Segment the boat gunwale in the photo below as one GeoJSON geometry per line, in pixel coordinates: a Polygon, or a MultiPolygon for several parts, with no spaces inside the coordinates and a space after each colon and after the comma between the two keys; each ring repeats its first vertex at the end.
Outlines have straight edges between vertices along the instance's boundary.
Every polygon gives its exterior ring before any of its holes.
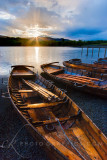
{"type": "MultiPolygon", "coordinates": [[[[70,61],[65,61],[64,60],[63,65],[70,68],[81,69],[82,69],[93,72],[94,71],[98,72],[96,73],[101,73],[106,74],[107,72],[107,68],[103,68],[99,67],[100,68],[92,66],[83,65],[79,64],[81,65],[70,63],[68,62],[70,61]]],[[[103,63],[102,66],[104,65],[103,63]]],[[[83,63],[82,62],[82,64],[83,64],[83,63]]]]}
{"type": "Polygon", "coordinates": [[[27,67],[36,68],[34,66],[26,65],[12,65],[11,68],[18,67],[27,67]]]}

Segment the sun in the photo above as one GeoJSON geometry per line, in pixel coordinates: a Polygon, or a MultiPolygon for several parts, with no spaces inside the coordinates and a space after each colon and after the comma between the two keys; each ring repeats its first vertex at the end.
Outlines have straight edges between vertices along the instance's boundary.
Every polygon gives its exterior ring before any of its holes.
{"type": "Polygon", "coordinates": [[[38,30],[40,30],[38,25],[33,26],[35,27],[31,27],[27,28],[26,32],[27,32],[28,37],[37,37],[41,35],[42,33],[38,30]]]}
{"type": "Polygon", "coordinates": [[[35,37],[37,37],[41,35],[41,33],[37,31],[36,30],[32,36],[35,37]]]}

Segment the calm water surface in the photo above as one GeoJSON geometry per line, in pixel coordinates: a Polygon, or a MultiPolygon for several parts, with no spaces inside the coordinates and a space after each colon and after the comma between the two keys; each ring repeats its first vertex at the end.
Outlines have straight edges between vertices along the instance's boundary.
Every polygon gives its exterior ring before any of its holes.
{"type": "MultiPolygon", "coordinates": [[[[95,48],[93,54],[93,58],[92,55],[92,50],[90,47],[88,57],[87,55],[87,51],[86,47],[83,51],[82,57],[81,54],[81,48],[63,47],[0,47],[0,75],[8,75],[9,73],[10,68],[11,70],[11,65],[22,64],[32,65],[35,66],[36,70],[39,70],[37,71],[41,72],[40,66],[41,64],[55,61],[59,61],[61,65],[64,60],[68,60],[74,58],[81,58],[83,62],[87,63],[91,63],[97,60],[98,58],[98,48],[95,48]]],[[[99,57],[104,57],[104,49],[103,47],[100,51],[99,57]]]]}
{"type": "MultiPolygon", "coordinates": [[[[1,84],[1,78],[4,77],[6,82],[8,77],[11,69],[11,65],[15,65],[22,64],[31,65],[35,66],[35,72],[37,72],[41,73],[40,65],[44,63],[47,63],[55,61],[59,61],[61,66],[64,60],[68,60],[74,58],[81,58],[83,62],[88,63],[92,63],[98,59],[98,48],[94,49],[93,57],[92,54],[92,49],[89,49],[88,57],[87,54],[87,49],[84,49],[81,57],[81,48],[63,47],[0,47],[0,89],[6,91],[6,85],[1,84]]],[[[70,92],[66,92],[93,121],[103,132],[103,133],[107,135],[107,126],[106,128],[107,120],[107,100],[94,96],[74,90],[71,89],[70,92]]],[[[16,138],[16,144],[14,144],[15,150],[16,148],[19,155],[18,155],[12,147],[8,148],[9,149],[1,148],[0,146],[0,157],[4,160],[4,159],[19,160],[23,157],[24,158],[31,156],[28,159],[36,160],[34,159],[46,160],[48,159],[45,153],[41,149],[39,145],[35,145],[35,140],[33,140],[31,135],[27,132],[27,130],[23,128],[16,138]],[[30,145],[31,141],[33,144],[33,146],[30,145]],[[24,144],[20,146],[20,142],[24,144]]],[[[0,95],[0,132],[1,130],[0,137],[0,145],[6,141],[7,139],[8,144],[23,125],[18,116],[14,111],[10,101],[5,99],[2,99],[0,95]]],[[[105,49],[103,47],[100,51],[99,58],[103,58],[104,56],[105,49]]],[[[62,89],[65,86],[59,86],[59,84],[55,84],[62,89]]]]}

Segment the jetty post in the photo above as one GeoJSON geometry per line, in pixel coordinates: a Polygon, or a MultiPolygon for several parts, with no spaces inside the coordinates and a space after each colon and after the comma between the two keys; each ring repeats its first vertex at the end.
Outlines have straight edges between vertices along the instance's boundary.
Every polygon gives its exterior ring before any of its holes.
{"type": "Polygon", "coordinates": [[[82,57],[83,52],[83,48],[82,47],[81,56],[82,57]]]}
{"type": "Polygon", "coordinates": [[[94,48],[92,48],[92,58],[93,56],[93,52],[94,48]]]}
{"type": "Polygon", "coordinates": [[[104,59],[106,56],[106,48],[105,48],[104,59]]]}
{"type": "Polygon", "coordinates": [[[87,52],[86,56],[88,56],[88,46],[87,48],[87,52]]]}
{"type": "Polygon", "coordinates": [[[99,57],[100,52],[100,48],[99,47],[98,56],[99,57]]]}

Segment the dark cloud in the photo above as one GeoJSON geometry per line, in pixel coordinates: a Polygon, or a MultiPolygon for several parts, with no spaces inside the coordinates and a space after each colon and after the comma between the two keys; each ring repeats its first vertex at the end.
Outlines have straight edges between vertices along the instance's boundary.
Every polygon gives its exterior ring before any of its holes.
{"type": "Polygon", "coordinates": [[[73,36],[86,35],[93,35],[98,34],[102,32],[101,30],[93,29],[79,28],[80,29],[70,30],[65,31],[66,36],[70,36],[68,35],[73,36]]]}
{"type": "Polygon", "coordinates": [[[58,34],[61,34],[61,36],[64,35],[64,37],[71,37],[73,39],[85,39],[83,40],[88,39],[94,39],[92,38],[96,39],[98,39],[96,38],[98,37],[94,38],[94,36],[102,33],[103,31],[102,30],[92,29],[80,28],[82,29],[72,29],[74,30],[68,29],[58,34]]]}

